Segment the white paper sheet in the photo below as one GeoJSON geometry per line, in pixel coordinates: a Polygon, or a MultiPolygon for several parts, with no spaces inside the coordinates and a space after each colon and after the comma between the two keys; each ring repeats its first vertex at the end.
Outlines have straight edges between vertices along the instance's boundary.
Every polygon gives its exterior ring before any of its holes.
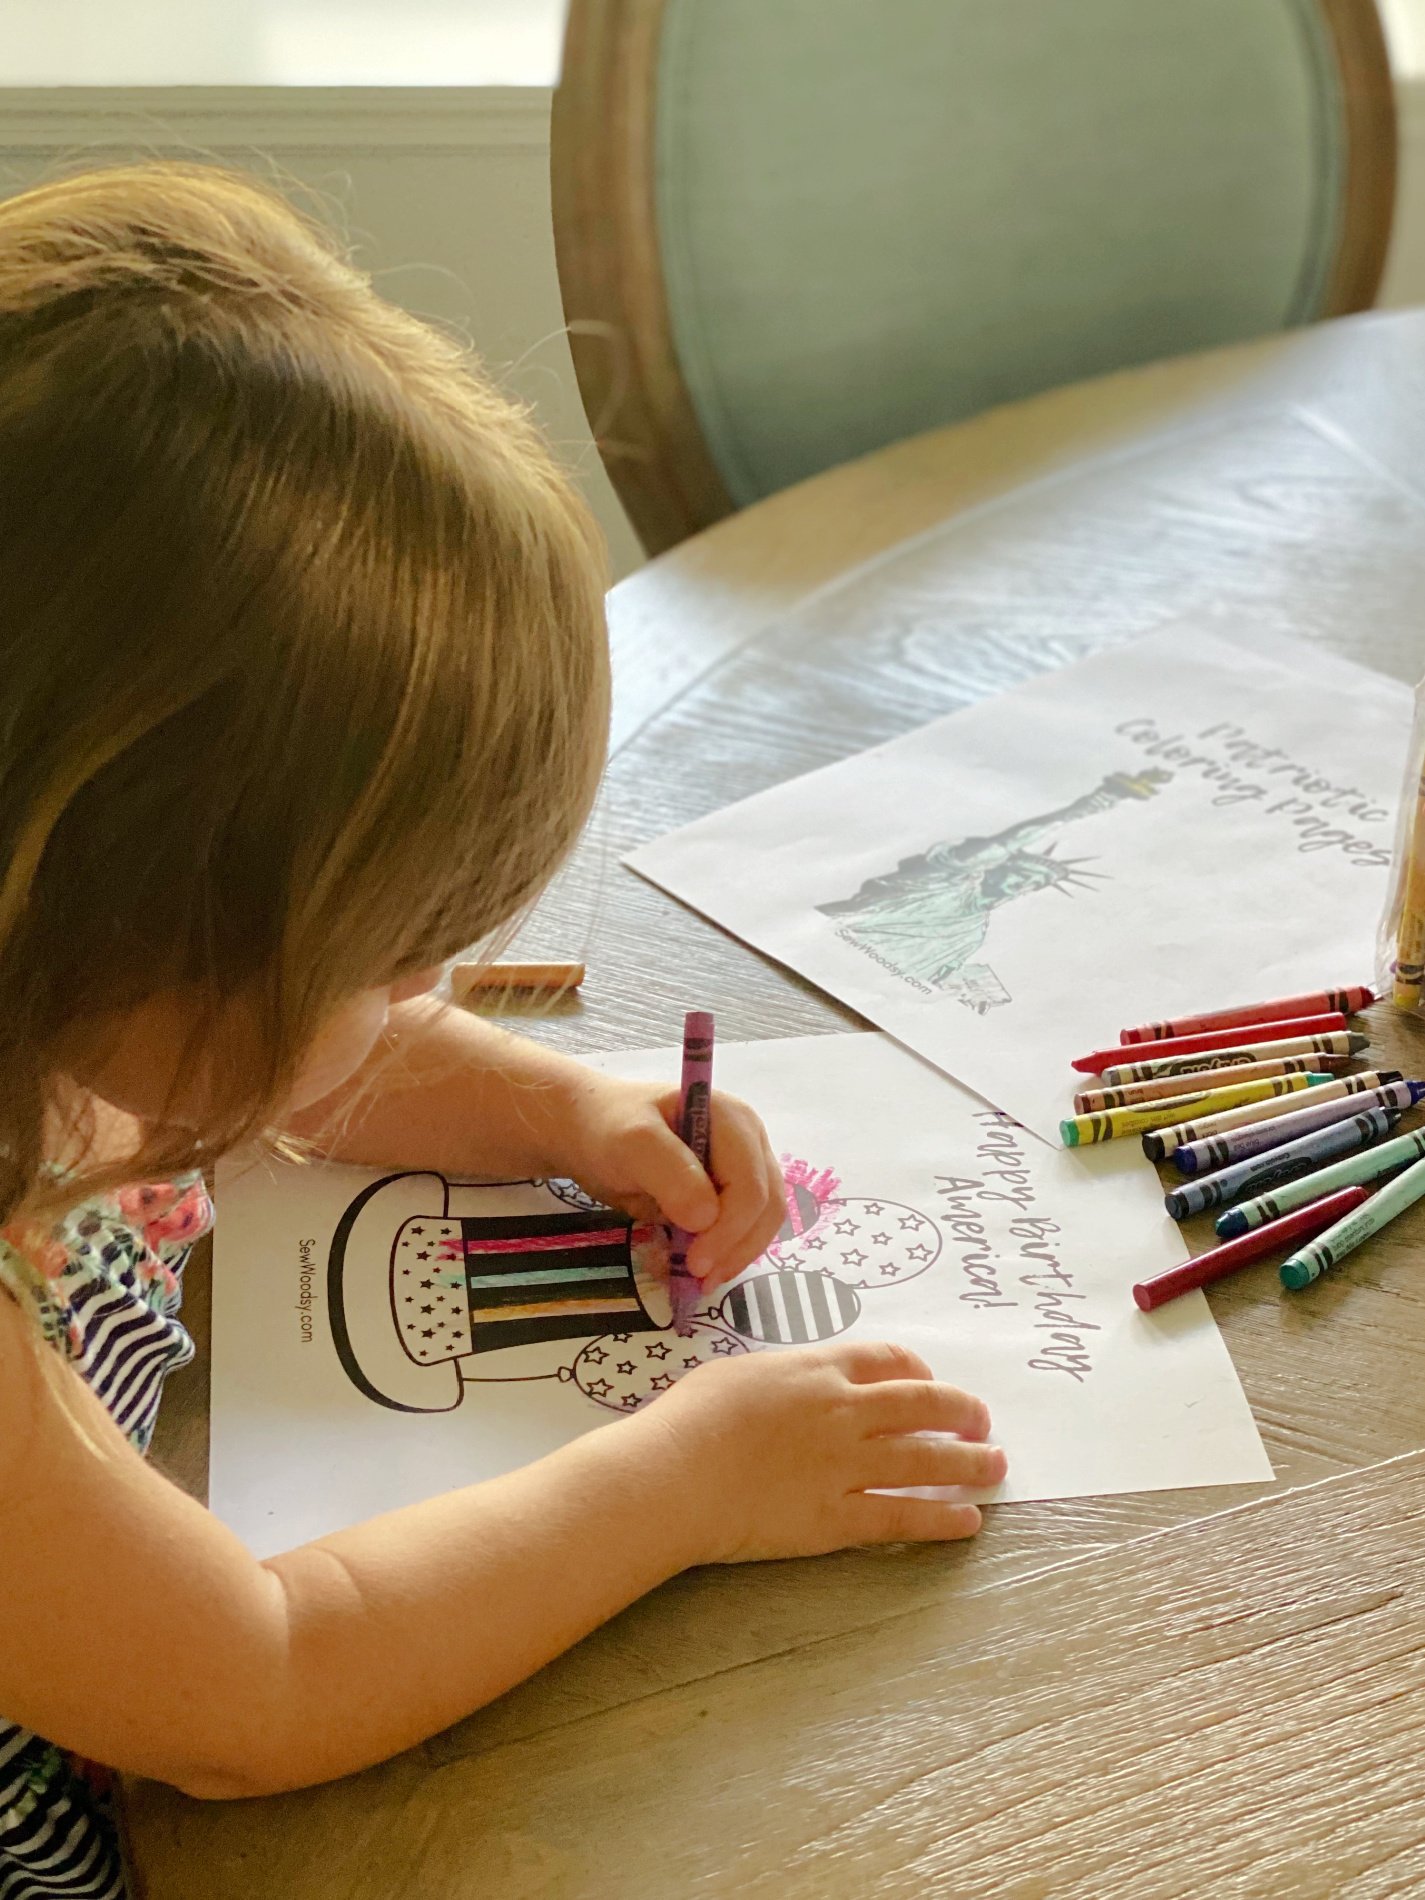
{"type": "Polygon", "coordinates": [[[1071,1106],[1071,1058],[1116,1041],[1119,1029],[1140,1021],[1370,979],[1376,921],[1383,902],[1412,700],[1406,687],[1305,643],[1261,635],[1248,644],[1180,625],[1033,682],[714,814],[633,852],[627,862],[644,876],[813,980],[1049,1141],[1071,1106]]]}
{"type": "MultiPolygon", "coordinates": [[[[1145,1317],[1131,1302],[1131,1282],[1182,1258],[1182,1243],[1164,1213],[1153,1170],[1122,1151],[1052,1152],[884,1037],[866,1034],[728,1046],[717,1051],[718,1082],[759,1106],[789,1175],[789,1220],[771,1253],[700,1313],[691,1341],[662,1328],[667,1304],[641,1272],[638,1236],[542,1186],[459,1186],[433,1173],[385,1176],[346,1168],[225,1164],[219,1171],[211,1410],[211,1507],[261,1556],[401,1504],[517,1467],[647,1399],[695,1363],[810,1337],[896,1338],[923,1354],[938,1375],[985,1396],[1011,1463],[1005,1501],[1266,1480],[1272,1471],[1224,1343],[1199,1292],[1145,1317]],[[518,1255],[521,1320],[499,1322],[491,1290],[507,1271],[510,1215],[536,1227],[544,1249],[518,1255]],[[604,1316],[567,1322],[557,1307],[592,1297],[604,1316]],[[499,1345],[492,1326],[523,1325],[535,1338],[499,1345]]],[[[660,1078],[677,1072],[674,1050],[598,1058],[616,1072],[660,1078]]]]}

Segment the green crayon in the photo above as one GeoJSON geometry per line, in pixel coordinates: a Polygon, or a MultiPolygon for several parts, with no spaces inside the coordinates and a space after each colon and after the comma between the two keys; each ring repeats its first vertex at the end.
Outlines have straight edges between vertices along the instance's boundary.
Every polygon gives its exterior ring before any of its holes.
{"type": "Polygon", "coordinates": [[[1218,1217],[1214,1228],[1220,1238],[1230,1239],[1279,1218],[1316,1199],[1347,1186],[1365,1184],[1425,1156],[1425,1128],[1395,1138],[1331,1164],[1227,1210],[1218,1217]]]}
{"type": "Polygon", "coordinates": [[[1315,1281],[1323,1272],[1337,1264],[1425,1194],[1425,1159],[1418,1160],[1378,1191],[1370,1200],[1283,1262],[1280,1269],[1281,1284],[1290,1290],[1300,1290],[1315,1281]]]}

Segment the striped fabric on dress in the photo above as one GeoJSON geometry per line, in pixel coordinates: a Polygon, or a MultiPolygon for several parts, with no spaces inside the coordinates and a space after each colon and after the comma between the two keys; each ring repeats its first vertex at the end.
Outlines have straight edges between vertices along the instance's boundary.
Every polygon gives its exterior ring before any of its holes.
{"type": "MultiPolygon", "coordinates": [[[[20,1255],[43,1274],[42,1326],[47,1339],[87,1384],[136,1448],[145,1452],[152,1436],[165,1375],[192,1358],[192,1343],[178,1319],[182,1268],[193,1241],[211,1225],[212,1209],[200,1176],[189,1176],[167,1185],[131,1188],[72,1209],[51,1232],[0,1230],[0,1284],[24,1299],[30,1280],[21,1270],[20,1255]]],[[[51,1743],[0,1716],[0,1900],[122,1900],[126,1890],[104,1771],[68,1755],[51,1743]]]]}

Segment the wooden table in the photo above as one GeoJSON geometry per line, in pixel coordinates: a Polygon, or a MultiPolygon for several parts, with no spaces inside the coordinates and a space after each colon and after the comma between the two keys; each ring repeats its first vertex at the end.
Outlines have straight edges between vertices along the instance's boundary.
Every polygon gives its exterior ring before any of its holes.
{"type": "MultiPolygon", "coordinates": [[[[1425,1444],[1425,1280],[1411,1256],[1425,1232],[1422,1212],[1300,1301],[1276,1298],[1269,1266],[1215,1288],[1213,1302],[1279,1474],[1274,1487],[1166,1493],[1006,1507],[970,1547],[878,1551],[678,1578],[500,1703],[390,1764],[329,1788],[237,1806],[203,1805],[147,1783],[127,1791],[133,1856],[147,1900],[409,1900],[790,1895],[1373,1895],[1417,1890],[1425,1806],[1415,1773],[1420,1595],[1411,1578],[1425,1486],[1418,1460],[1366,1471],[1425,1444]],[[1258,1732],[1278,1737],[1280,1787],[1260,1760],[1240,1776],[1232,1762],[1258,1732]],[[674,1846],[657,1845],[669,1803],[687,1802],[674,1846]],[[1333,1762],[1364,1776],[1341,1801],[1333,1762]],[[1355,1675],[1360,1631],[1371,1635],[1370,1672],[1355,1675]]],[[[576,1050],[665,1042],[689,998],[687,971],[728,1039],[831,1030],[858,1019],[624,871],[617,860],[634,841],[1183,613],[1296,631],[1411,680],[1425,668],[1425,313],[1366,317],[1074,387],[903,444],[760,504],[633,576],[612,595],[617,748],[592,836],[521,941],[530,954],[586,955],[588,988],[538,1031],[576,1050]],[[811,596],[892,547],[895,558],[805,607],[811,596]]],[[[202,1492],[206,1397],[196,1372],[172,1383],[158,1455],[180,1481],[202,1492]]],[[[1379,1012],[1378,1051],[1420,1074],[1425,1036],[1379,1012]]],[[[196,1330],[206,1322],[200,1273],[191,1298],[196,1330]]]]}

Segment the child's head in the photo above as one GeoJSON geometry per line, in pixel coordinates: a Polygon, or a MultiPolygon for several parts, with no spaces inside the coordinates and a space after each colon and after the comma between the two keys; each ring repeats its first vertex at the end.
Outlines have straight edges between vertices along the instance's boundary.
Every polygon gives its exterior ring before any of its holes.
{"type": "Polygon", "coordinates": [[[199,1128],[160,1125],[138,1165],[171,1166],[251,1132],[286,1095],[320,1028],[361,992],[405,978],[505,925],[548,879],[586,817],[602,761],[608,709],[601,564],[589,520],[527,419],[470,368],[453,345],[387,304],[293,211],[250,181],[205,168],[141,167],[85,174],[0,203],[0,1220],[34,1187],[47,1097],[57,1074],[101,1062],[115,1024],[149,1008],[180,1021],[201,1078],[199,1128]]]}

